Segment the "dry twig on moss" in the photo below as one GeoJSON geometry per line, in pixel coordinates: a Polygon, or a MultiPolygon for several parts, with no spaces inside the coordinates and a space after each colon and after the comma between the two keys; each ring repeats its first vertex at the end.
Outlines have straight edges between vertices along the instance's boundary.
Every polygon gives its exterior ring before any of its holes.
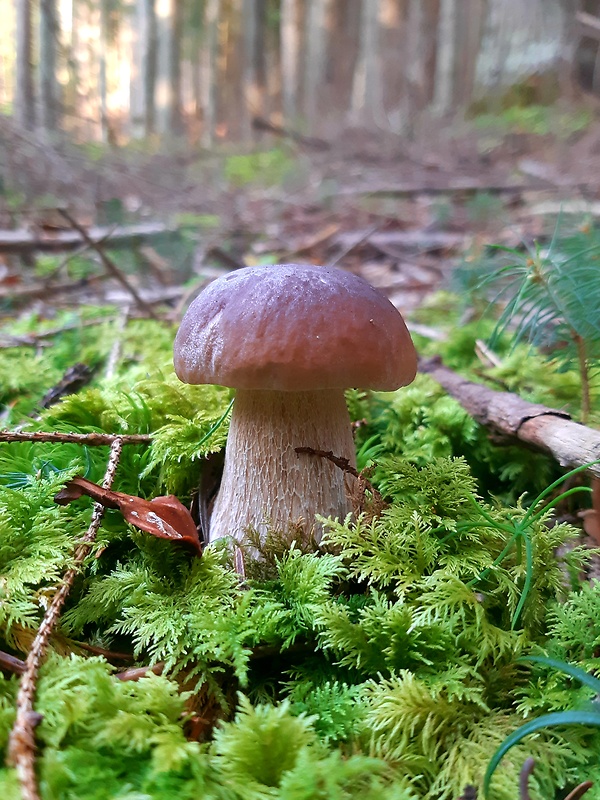
{"type": "Polygon", "coordinates": [[[529,790],[529,779],[535,768],[535,759],[529,756],[525,761],[521,769],[519,779],[519,794],[520,800],[531,800],[529,790]]]}
{"type": "MultiPolygon", "coordinates": [[[[40,800],[35,771],[35,738],[34,729],[41,720],[33,708],[39,670],[45,656],[50,637],[60,617],[64,603],[97,535],[104,513],[104,507],[96,503],[88,530],[75,551],[73,565],[65,574],[62,582],[55,593],[38,630],[26,660],[17,698],[17,715],[10,735],[9,748],[9,758],[16,768],[23,800],[40,800]]],[[[110,455],[103,482],[104,488],[109,489],[112,484],[119,461],[123,443],[121,437],[116,437],[112,443],[110,455]]]]}
{"type": "Polygon", "coordinates": [[[25,662],[18,658],[7,653],[0,651],[0,670],[12,674],[22,674],[25,669],[25,662]]]}
{"type": "Polygon", "coordinates": [[[372,484],[365,475],[366,470],[360,472],[350,464],[347,458],[337,456],[331,451],[325,451],[309,447],[298,447],[294,449],[298,454],[303,453],[320,457],[329,460],[344,472],[355,477],[356,481],[350,492],[350,498],[356,513],[366,512],[370,517],[378,517],[388,505],[381,494],[372,484]],[[369,504],[366,499],[366,491],[370,492],[372,499],[369,504]]]}
{"type": "Polygon", "coordinates": [[[19,442],[28,441],[44,443],[54,442],[61,443],[72,443],[90,446],[99,446],[112,445],[118,440],[122,445],[131,444],[149,444],[153,437],[149,434],[132,434],[128,435],[97,433],[86,434],[61,432],[28,432],[0,431],[0,442],[19,442]]]}

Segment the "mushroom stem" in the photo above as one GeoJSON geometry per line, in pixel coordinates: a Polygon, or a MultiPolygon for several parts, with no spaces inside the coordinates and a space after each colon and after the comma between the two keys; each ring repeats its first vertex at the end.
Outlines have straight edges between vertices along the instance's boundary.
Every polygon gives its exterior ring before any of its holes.
{"type": "Polygon", "coordinates": [[[350,420],[342,388],[300,392],[238,389],[234,403],[226,451],[222,483],[216,499],[210,525],[210,541],[228,535],[240,540],[248,527],[256,528],[264,539],[268,527],[285,532],[291,523],[303,522],[307,535],[314,526],[316,536],[320,536],[319,525],[314,521],[315,514],[342,518],[352,510],[345,486],[348,476],[326,459],[316,459],[306,454],[297,454],[294,448],[304,446],[331,451],[335,454],[348,459],[352,466],[356,463],[350,420]]]}

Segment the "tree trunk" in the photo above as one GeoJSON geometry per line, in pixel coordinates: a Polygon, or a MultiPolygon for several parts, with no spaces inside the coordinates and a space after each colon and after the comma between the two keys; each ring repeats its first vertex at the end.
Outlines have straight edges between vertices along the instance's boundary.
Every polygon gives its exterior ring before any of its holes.
{"type": "Polygon", "coordinates": [[[155,131],[156,123],[156,105],[155,100],[158,56],[157,51],[158,44],[157,23],[155,8],[155,0],[140,0],[139,5],[142,15],[143,26],[141,34],[142,38],[142,62],[141,66],[142,82],[142,99],[144,135],[149,138],[155,131]]]}
{"type": "Polygon", "coordinates": [[[464,108],[468,107],[473,97],[477,61],[481,46],[482,37],[484,28],[487,0],[466,0],[459,8],[459,15],[457,21],[457,50],[458,54],[457,65],[455,99],[458,105],[464,108]]]}
{"type": "Polygon", "coordinates": [[[256,116],[264,117],[266,110],[265,32],[266,16],[266,7],[265,0],[243,0],[242,15],[242,24],[244,43],[244,90],[246,115],[245,126],[246,137],[250,138],[252,134],[252,118],[256,116]]]}
{"type": "Polygon", "coordinates": [[[16,61],[15,114],[18,124],[27,129],[33,129],[35,122],[34,93],[33,66],[32,4],[31,0],[17,0],[16,33],[16,61]]]}
{"type": "Polygon", "coordinates": [[[294,121],[297,115],[298,108],[300,39],[300,12],[298,0],[282,0],[281,5],[280,34],[282,101],[284,118],[289,123],[294,121]]]}
{"type": "Polygon", "coordinates": [[[352,115],[355,121],[367,124],[382,120],[383,110],[380,63],[379,58],[379,0],[363,0],[359,49],[359,53],[353,78],[352,107],[352,115]]]}
{"type": "Polygon", "coordinates": [[[330,90],[327,95],[328,107],[332,109],[339,121],[343,121],[351,105],[353,77],[355,65],[358,58],[359,43],[361,26],[361,0],[334,0],[332,16],[332,35],[329,42],[327,67],[330,90]]]}
{"type": "Polygon", "coordinates": [[[204,147],[210,147],[213,141],[217,116],[217,89],[216,84],[218,49],[219,42],[218,37],[218,23],[220,15],[220,0],[206,0],[204,19],[204,45],[202,49],[202,100],[203,118],[202,143],[204,147]]]}
{"type": "Polygon", "coordinates": [[[156,9],[158,48],[158,75],[156,87],[156,92],[158,127],[162,134],[180,135],[182,128],[181,99],[181,63],[180,58],[181,44],[180,40],[182,25],[182,5],[181,0],[158,0],[156,9]]]}
{"type": "Polygon", "coordinates": [[[487,0],[486,7],[487,11],[482,41],[477,64],[477,82],[487,94],[491,91],[501,92],[535,73],[539,74],[549,68],[558,70],[566,36],[570,17],[559,0],[528,0],[527,4],[519,0],[487,0]]]}
{"type": "Polygon", "coordinates": [[[107,62],[108,58],[109,36],[109,15],[108,0],[100,0],[100,29],[99,52],[100,61],[99,72],[99,85],[102,141],[106,144],[110,139],[109,131],[108,106],[108,66],[107,62]]]}
{"type": "Polygon", "coordinates": [[[322,96],[325,79],[325,68],[328,39],[328,27],[330,19],[331,5],[330,0],[310,0],[307,17],[305,77],[304,86],[304,99],[305,115],[309,123],[311,133],[315,133],[319,117],[320,105],[319,101],[322,96]]]}
{"type": "Polygon", "coordinates": [[[456,51],[456,32],[457,0],[441,0],[437,42],[437,58],[433,104],[435,113],[442,115],[446,114],[453,108],[455,87],[456,51]]]}
{"type": "Polygon", "coordinates": [[[56,76],[58,40],[59,32],[56,0],[40,0],[40,125],[46,131],[56,131],[58,123],[58,86],[56,76]]]}

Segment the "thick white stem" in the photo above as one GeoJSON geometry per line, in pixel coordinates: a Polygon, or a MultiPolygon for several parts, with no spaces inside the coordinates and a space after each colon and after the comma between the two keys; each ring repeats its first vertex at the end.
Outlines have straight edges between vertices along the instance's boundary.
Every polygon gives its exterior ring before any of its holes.
{"type": "Polygon", "coordinates": [[[291,392],[252,390],[237,390],[227,445],[222,483],[214,506],[210,527],[210,541],[229,535],[241,540],[247,527],[254,527],[264,536],[269,526],[275,530],[286,531],[290,524],[302,522],[307,533],[314,527],[318,538],[320,533],[314,514],[343,518],[351,509],[344,482],[353,479],[328,460],[313,455],[297,454],[294,448],[305,446],[332,452],[355,465],[355,452],[349,416],[342,390],[291,392]]]}

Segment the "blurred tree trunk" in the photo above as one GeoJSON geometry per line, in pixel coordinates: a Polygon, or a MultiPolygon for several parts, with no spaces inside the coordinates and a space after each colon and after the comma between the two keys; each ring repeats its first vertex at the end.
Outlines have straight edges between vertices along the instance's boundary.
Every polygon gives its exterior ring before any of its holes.
{"type": "Polygon", "coordinates": [[[245,134],[248,139],[252,136],[251,119],[256,116],[264,116],[266,111],[265,31],[266,19],[266,0],[243,0],[242,11],[242,21],[244,61],[244,91],[246,116],[245,125],[245,134]]]}
{"type": "Polygon", "coordinates": [[[281,75],[283,115],[288,122],[293,121],[297,115],[298,109],[299,79],[300,33],[300,13],[299,0],[281,0],[280,25],[281,75]]]}
{"type": "Polygon", "coordinates": [[[206,0],[204,12],[204,42],[202,50],[202,106],[203,116],[202,143],[204,147],[209,147],[213,141],[217,117],[217,90],[216,81],[219,38],[218,40],[218,23],[220,15],[220,0],[206,0]]]}
{"type": "MultiPolygon", "coordinates": [[[[246,109],[244,74],[246,67],[246,56],[244,42],[243,22],[244,0],[223,0],[221,17],[219,23],[219,50],[217,80],[219,88],[219,120],[217,129],[220,135],[227,135],[239,141],[247,135],[249,119],[246,109]]],[[[276,77],[280,81],[280,73],[276,77]]],[[[279,83],[276,90],[280,90],[279,83]]]]}
{"type": "Polygon", "coordinates": [[[59,31],[56,0],[40,0],[40,41],[39,45],[40,53],[39,69],[40,79],[40,124],[43,129],[51,132],[57,129],[59,114],[58,115],[59,96],[56,72],[57,64],[57,55],[59,31]]]}
{"type": "Polygon", "coordinates": [[[440,0],[440,10],[437,41],[437,57],[433,105],[434,112],[441,115],[448,113],[454,105],[456,57],[457,53],[456,39],[457,0],[440,0]]]}
{"type": "Polygon", "coordinates": [[[35,123],[33,61],[32,0],[17,0],[16,33],[16,60],[15,114],[18,124],[27,129],[33,129],[35,123]]]}
{"type": "Polygon", "coordinates": [[[312,132],[316,132],[317,123],[319,118],[320,104],[325,81],[325,70],[327,50],[329,42],[329,27],[331,23],[331,0],[310,0],[307,11],[305,76],[304,85],[304,102],[305,114],[312,132]]]}
{"type": "Polygon", "coordinates": [[[486,14],[487,0],[469,0],[458,7],[457,30],[457,64],[455,100],[460,107],[467,108],[473,99],[477,61],[481,46],[486,14]]]}
{"type": "Polygon", "coordinates": [[[108,69],[109,27],[109,15],[108,0],[100,0],[100,28],[99,51],[100,64],[99,71],[99,86],[102,140],[105,144],[111,139],[108,111],[108,69]]]}
{"type": "Polygon", "coordinates": [[[158,60],[156,93],[158,124],[159,129],[162,134],[180,135],[182,130],[181,95],[181,49],[182,15],[183,8],[181,0],[159,0],[156,8],[158,60]]]}
{"type": "Polygon", "coordinates": [[[332,16],[332,35],[329,42],[327,67],[329,82],[331,88],[328,94],[328,105],[340,117],[344,115],[351,106],[353,77],[356,63],[358,57],[361,23],[361,0],[334,0],[332,16]]]}
{"type": "Polygon", "coordinates": [[[380,45],[382,98],[384,108],[391,110],[391,117],[397,116],[398,105],[401,99],[406,93],[407,86],[406,65],[407,61],[406,54],[407,0],[380,0],[379,18],[380,32],[379,30],[380,45]]]}
{"type": "Polygon", "coordinates": [[[157,23],[155,9],[155,0],[138,0],[138,11],[141,24],[142,52],[141,64],[142,92],[142,109],[144,134],[147,138],[155,132],[156,124],[156,108],[155,101],[157,70],[157,48],[158,44],[157,23]]]}
{"type": "MultiPolygon", "coordinates": [[[[559,69],[571,18],[567,10],[568,6],[560,0],[528,0],[527,4],[519,0],[487,0],[484,30],[477,65],[477,83],[485,93],[495,95],[498,103],[504,90],[532,75],[559,69]]],[[[551,77],[550,82],[556,89],[556,80],[551,77]]]]}
{"type": "Polygon", "coordinates": [[[363,0],[360,35],[359,52],[353,78],[352,105],[352,115],[356,122],[373,123],[381,120],[383,109],[380,62],[379,57],[379,0],[363,0]]]}

